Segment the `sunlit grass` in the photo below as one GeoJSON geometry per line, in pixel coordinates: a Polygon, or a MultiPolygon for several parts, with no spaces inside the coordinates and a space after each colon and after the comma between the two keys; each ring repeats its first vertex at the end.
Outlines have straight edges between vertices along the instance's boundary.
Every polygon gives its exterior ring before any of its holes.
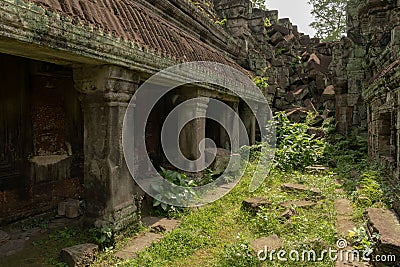
{"type": "MultiPolygon", "coordinates": [[[[316,175],[296,172],[288,173],[274,171],[257,191],[251,193],[247,190],[252,177],[247,173],[230,193],[217,201],[201,208],[187,210],[179,215],[182,222],[179,228],[167,234],[161,242],[140,253],[137,259],[124,262],[120,266],[232,266],[232,261],[237,266],[257,266],[261,264],[253,254],[253,259],[232,254],[235,249],[243,247],[255,238],[276,234],[283,240],[285,245],[284,249],[289,251],[293,249],[312,248],[319,251],[329,246],[334,247],[336,231],[334,226],[335,218],[333,203],[337,196],[334,175],[327,173],[316,175]],[[306,199],[307,194],[288,193],[281,190],[280,185],[289,182],[299,183],[319,188],[324,197],[315,208],[307,209],[296,209],[297,214],[288,221],[279,217],[284,210],[279,204],[284,201],[306,199]],[[264,197],[271,201],[272,205],[255,215],[241,208],[242,200],[253,196],[259,196],[264,197]]],[[[263,263],[275,266],[333,266],[333,262],[328,261],[314,263],[284,262],[267,262],[263,263]]]]}

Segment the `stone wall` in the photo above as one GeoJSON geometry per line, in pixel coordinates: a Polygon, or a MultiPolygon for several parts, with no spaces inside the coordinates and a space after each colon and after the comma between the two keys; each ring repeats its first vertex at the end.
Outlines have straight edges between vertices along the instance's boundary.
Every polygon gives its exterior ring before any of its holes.
{"type": "Polygon", "coordinates": [[[348,28],[347,37],[343,38],[334,50],[334,82],[336,93],[336,117],[339,132],[347,134],[351,133],[368,135],[369,156],[380,161],[387,166],[391,173],[387,176],[387,180],[392,183],[394,188],[398,187],[399,179],[400,143],[400,111],[399,107],[400,71],[400,1],[383,0],[355,0],[348,3],[348,28]]]}
{"type": "Polygon", "coordinates": [[[347,135],[355,135],[368,136],[369,156],[382,162],[392,171],[387,180],[397,187],[399,180],[400,145],[400,92],[400,2],[391,0],[359,0],[349,1],[348,6],[347,36],[334,43],[322,43],[303,34],[287,19],[280,19],[277,10],[264,11],[253,8],[249,0],[215,0],[213,6],[218,18],[227,18],[224,27],[237,41],[241,51],[236,59],[239,64],[261,76],[267,77],[269,85],[264,91],[275,111],[285,110],[292,120],[297,121],[304,119],[306,111],[317,111],[323,119],[335,115],[336,128],[338,132],[347,135]]]}
{"type": "Polygon", "coordinates": [[[332,58],[333,43],[322,43],[317,39],[299,32],[297,26],[292,24],[288,18],[279,19],[279,13],[275,10],[264,11],[253,7],[250,0],[238,0],[232,1],[218,0],[214,2],[214,7],[219,18],[225,18],[227,22],[223,26],[237,41],[242,51],[236,60],[239,64],[260,76],[268,79],[269,86],[265,87],[263,91],[274,111],[286,111],[292,120],[299,121],[305,118],[307,112],[317,112],[324,119],[335,114],[334,95],[331,72],[329,68],[332,58]]]}

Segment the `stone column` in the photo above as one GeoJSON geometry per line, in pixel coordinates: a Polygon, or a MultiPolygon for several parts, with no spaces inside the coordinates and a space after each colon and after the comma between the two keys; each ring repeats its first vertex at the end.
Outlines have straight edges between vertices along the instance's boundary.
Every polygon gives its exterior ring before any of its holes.
{"type": "Polygon", "coordinates": [[[236,148],[240,147],[239,140],[240,140],[239,121],[240,118],[239,113],[239,102],[233,102],[231,106],[238,116],[232,116],[230,119],[230,120],[232,124],[232,133],[231,148],[233,153],[237,153],[239,151],[234,151],[234,148],[236,148]]]}
{"type": "MultiPolygon", "coordinates": [[[[248,106],[244,104],[245,105],[241,106],[240,113],[240,117],[244,124],[248,134],[249,139],[249,143],[250,145],[254,145],[256,142],[256,118],[252,111],[248,106]]],[[[257,110],[254,111],[257,112],[257,110]]]]}
{"type": "MultiPolygon", "coordinates": [[[[232,144],[229,144],[230,140],[229,135],[226,133],[231,129],[223,129],[225,128],[221,125],[220,124],[219,139],[220,139],[219,141],[221,145],[221,147],[225,149],[230,150],[232,144]]],[[[228,125],[228,126],[232,126],[232,122],[230,121],[229,114],[225,113],[221,113],[220,116],[221,123],[224,123],[228,125]]]]}
{"type": "Polygon", "coordinates": [[[85,215],[89,223],[93,223],[97,226],[107,226],[117,231],[124,228],[129,224],[137,222],[135,195],[138,190],[129,172],[124,159],[122,145],[122,129],[125,112],[132,95],[138,86],[139,76],[131,71],[120,67],[108,65],[104,66],[90,66],[74,69],[74,80],[76,89],[83,94],[82,105],[84,116],[84,152],[85,156],[84,171],[84,179],[86,206],[85,215]]]}
{"type": "MultiPolygon", "coordinates": [[[[187,123],[180,133],[180,137],[179,142],[181,151],[186,158],[190,160],[196,160],[201,157],[201,154],[204,153],[205,148],[204,143],[200,146],[200,141],[205,139],[206,115],[209,100],[204,99],[200,102],[194,103],[185,103],[185,108],[187,108],[187,112],[183,112],[179,114],[179,118],[180,122],[186,121],[193,118],[201,116],[203,117],[201,118],[194,119],[187,123]]],[[[204,168],[206,162],[198,162],[197,166],[185,166],[193,169],[200,170],[204,168]]],[[[188,98],[184,100],[191,99],[188,98]]]]}

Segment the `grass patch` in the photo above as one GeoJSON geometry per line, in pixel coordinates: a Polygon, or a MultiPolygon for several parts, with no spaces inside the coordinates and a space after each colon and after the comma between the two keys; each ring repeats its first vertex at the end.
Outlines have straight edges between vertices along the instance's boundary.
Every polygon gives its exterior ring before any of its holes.
{"type": "MultiPolygon", "coordinates": [[[[276,234],[284,241],[286,250],[305,248],[314,248],[319,251],[335,244],[336,232],[334,225],[335,217],[333,203],[336,196],[335,190],[336,186],[334,176],[328,173],[316,175],[298,172],[286,173],[279,171],[274,171],[257,191],[250,193],[248,189],[251,179],[250,173],[244,175],[238,185],[228,194],[219,200],[204,207],[187,210],[178,214],[182,221],[180,227],[167,234],[164,239],[139,254],[137,259],[121,263],[117,266],[247,266],[257,266],[261,265],[249,246],[249,242],[255,238],[276,234]],[[280,185],[288,182],[300,183],[320,188],[325,198],[315,207],[309,210],[297,209],[296,214],[289,220],[283,220],[279,217],[283,210],[279,204],[284,201],[306,198],[307,194],[288,193],[281,190],[280,185]],[[272,203],[271,207],[254,214],[242,209],[241,204],[245,198],[259,196],[269,199],[272,203]]],[[[297,262],[273,262],[274,266],[302,266],[297,262]]],[[[305,263],[304,266],[333,266],[333,262],[319,262],[317,263],[305,263]]]]}

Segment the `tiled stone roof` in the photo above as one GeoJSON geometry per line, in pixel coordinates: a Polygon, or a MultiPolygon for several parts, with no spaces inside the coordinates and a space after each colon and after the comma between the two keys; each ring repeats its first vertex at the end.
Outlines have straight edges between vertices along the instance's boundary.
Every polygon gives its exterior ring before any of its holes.
{"type": "Polygon", "coordinates": [[[238,67],[234,62],[226,58],[223,54],[164,20],[164,19],[153,13],[135,0],[29,0],[25,0],[28,2],[38,4],[47,10],[71,17],[78,23],[89,24],[94,27],[113,34],[116,37],[131,41],[144,48],[154,50],[169,57],[175,58],[181,61],[213,61],[238,67]]]}

